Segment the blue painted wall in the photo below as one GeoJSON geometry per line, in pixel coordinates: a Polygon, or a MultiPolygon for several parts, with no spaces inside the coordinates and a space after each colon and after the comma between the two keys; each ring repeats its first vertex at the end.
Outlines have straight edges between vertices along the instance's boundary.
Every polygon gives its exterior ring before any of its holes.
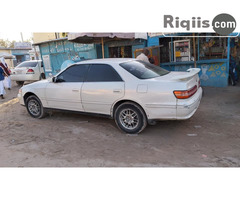
{"type": "Polygon", "coordinates": [[[148,47],[153,46],[155,46],[159,45],[159,37],[148,37],[147,45],[148,47]]]}
{"type": "MultiPolygon", "coordinates": [[[[74,43],[67,40],[64,40],[60,41],[50,41],[45,43],[39,44],[39,45],[41,56],[45,55],[49,55],[50,57],[50,61],[52,69],[52,72],[45,72],[46,77],[49,77],[50,75],[54,75],[61,71],[61,66],[63,62],[67,60],[71,60],[75,62],[86,59],[93,59],[97,58],[97,54],[96,45],[92,44],[84,44],[74,43]]],[[[44,65],[44,69],[45,71],[45,67],[44,65]]]]}
{"type": "MultiPolygon", "coordinates": [[[[199,74],[200,79],[202,87],[203,86],[223,87],[225,87],[228,85],[228,81],[229,71],[227,63],[229,61],[226,59],[214,59],[216,60],[206,61],[198,61],[197,64],[197,68],[200,68],[201,70],[199,74]]],[[[161,67],[170,71],[185,71],[190,68],[194,68],[194,62],[179,62],[177,63],[168,63],[160,64],[161,67]]]]}

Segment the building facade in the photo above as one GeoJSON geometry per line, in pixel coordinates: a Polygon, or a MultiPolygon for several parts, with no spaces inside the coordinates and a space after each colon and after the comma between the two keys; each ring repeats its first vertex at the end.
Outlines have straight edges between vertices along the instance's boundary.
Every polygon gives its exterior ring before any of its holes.
{"type": "MultiPolygon", "coordinates": [[[[139,39],[126,40],[122,39],[105,42],[102,50],[101,44],[82,44],[69,41],[67,37],[36,43],[34,45],[39,46],[40,58],[43,60],[46,77],[54,75],[70,64],[86,59],[102,58],[102,54],[103,48],[105,58],[135,58],[144,48],[148,48],[150,51],[150,55],[154,60],[155,64],[164,68],[170,71],[185,71],[190,68],[196,67],[201,69],[199,74],[202,86],[226,87],[229,83],[229,65],[231,53],[232,52],[239,50],[240,42],[237,37],[220,37],[216,34],[204,33],[199,34],[187,33],[177,33],[164,35],[160,33],[156,33],[148,35],[147,39],[139,39]]],[[[55,33],[51,33],[53,38],[55,33]]]]}
{"type": "Polygon", "coordinates": [[[24,49],[20,48],[16,49],[17,48],[0,48],[0,53],[7,53],[12,55],[15,57],[12,59],[5,59],[6,62],[10,68],[16,67],[18,64],[24,61],[30,60],[30,56],[29,51],[32,49],[30,48],[22,48],[24,49]]]}
{"type": "MultiPolygon", "coordinates": [[[[56,74],[71,64],[78,62],[82,60],[91,59],[102,58],[102,48],[101,44],[83,44],[69,41],[67,37],[61,38],[42,42],[33,44],[35,47],[39,46],[40,54],[40,59],[42,59],[45,73],[46,77],[52,76],[56,74]]],[[[136,49],[145,47],[147,44],[146,40],[137,39],[135,40],[122,40],[107,42],[104,45],[104,52],[105,58],[125,58],[129,57],[130,58],[134,57],[134,52],[136,49]]]]}

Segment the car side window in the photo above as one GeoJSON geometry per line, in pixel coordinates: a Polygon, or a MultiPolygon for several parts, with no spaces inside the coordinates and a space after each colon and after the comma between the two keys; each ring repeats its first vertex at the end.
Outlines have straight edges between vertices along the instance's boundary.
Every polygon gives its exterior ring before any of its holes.
{"type": "Polygon", "coordinates": [[[82,65],[74,65],[70,67],[64,71],[59,75],[58,74],[57,81],[58,82],[83,82],[87,71],[88,69],[88,65],[84,65],[84,64],[82,65]]]}
{"type": "Polygon", "coordinates": [[[90,68],[87,75],[86,82],[116,82],[123,81],[119,75],[112,66],[105,64],[94,64],[90,65],[90,68]]]}

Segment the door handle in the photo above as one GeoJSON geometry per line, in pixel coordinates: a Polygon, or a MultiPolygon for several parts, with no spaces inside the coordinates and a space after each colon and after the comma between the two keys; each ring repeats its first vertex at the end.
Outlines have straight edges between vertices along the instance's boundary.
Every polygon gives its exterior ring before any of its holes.
{"type": "Polygon", "coordinates": [[[72,89],[72,92],[80,92],[80,90],[76,89],[72,89]]]}
{"type": "Polygon", "coordinates": [[[115,89],[114,88],[113,93],[121,93],[122,90],[120,89],[115,89]]]}

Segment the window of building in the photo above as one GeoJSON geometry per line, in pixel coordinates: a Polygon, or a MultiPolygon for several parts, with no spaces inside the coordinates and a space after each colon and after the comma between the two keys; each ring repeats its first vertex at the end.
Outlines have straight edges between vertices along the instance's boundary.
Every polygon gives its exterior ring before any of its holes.
{"type": "MultiPolygon", "coordinates": [[[[194,39],[191,34],[187,35],[186,35],[167,37],[159,38],[159,44],[162,45],[160,53],[160,63],[175,62],[190,61],[194,61],[194,39]],[[185,56],[188,55],[189,57],[185,56]]],[[[195,34],[195,60],[199,60],[220,59],[227,58],[227,37],[219,37],[219,35],[212,33],[202,33],[200,34],[195,34]]]]}
{"type": "Polygon", "coordinates": [[[132,56],[132,46],[123,46],[121,47],[109,47],[109,57],[112,58],[131,58],[132,56]]]}
{"type": "Polygon", "coordinates": [[[171,62],[171,38],[169,37],[165,37],[163,38],[159,38],[159,45],[163,45],[160,49],[160,63],[164,63],[171,62]]]}
{"type": "MultiPolygon", "coordinates": [[[[171,62],[194,61],[194,48],[193,37],[189,37],[190,35],[188,36],[173,36],[172,38],[170,37],[159,38],[159,44],[163,46],[160,51],[160,62],[162,63],[171,62]]],[[[195,42],[196,58],[198,57],[197,52],[198,54],[197,47],[197,40],[195,36],[195,42]]]]}
{"type": "Polygon", "coordinates": [[[228,58],[227,57],[227,38],[225,37],[217,37],[216,38],[216,34],[208,34],[204,33],[199,35],[201,36],[200,38],[199,36],[199,60],[218,59],[228,58]],[[215,36],[215,37],[211,37],[211,36],[215,36]],[[205,37],[201,37],[203,36],[205,37]]]}
{"type": "MultiPolygon", "coordinates": [[[[173,61],[179,62],[188,61],[194,61],[194,43],[192,35],[188,35],[191,37],[185,36],[173,37],[173,57],[173,61]]],[[[197,41],[197,37],[195,37],[195,47],[196,61],[198,57],[197,41]]]]}

